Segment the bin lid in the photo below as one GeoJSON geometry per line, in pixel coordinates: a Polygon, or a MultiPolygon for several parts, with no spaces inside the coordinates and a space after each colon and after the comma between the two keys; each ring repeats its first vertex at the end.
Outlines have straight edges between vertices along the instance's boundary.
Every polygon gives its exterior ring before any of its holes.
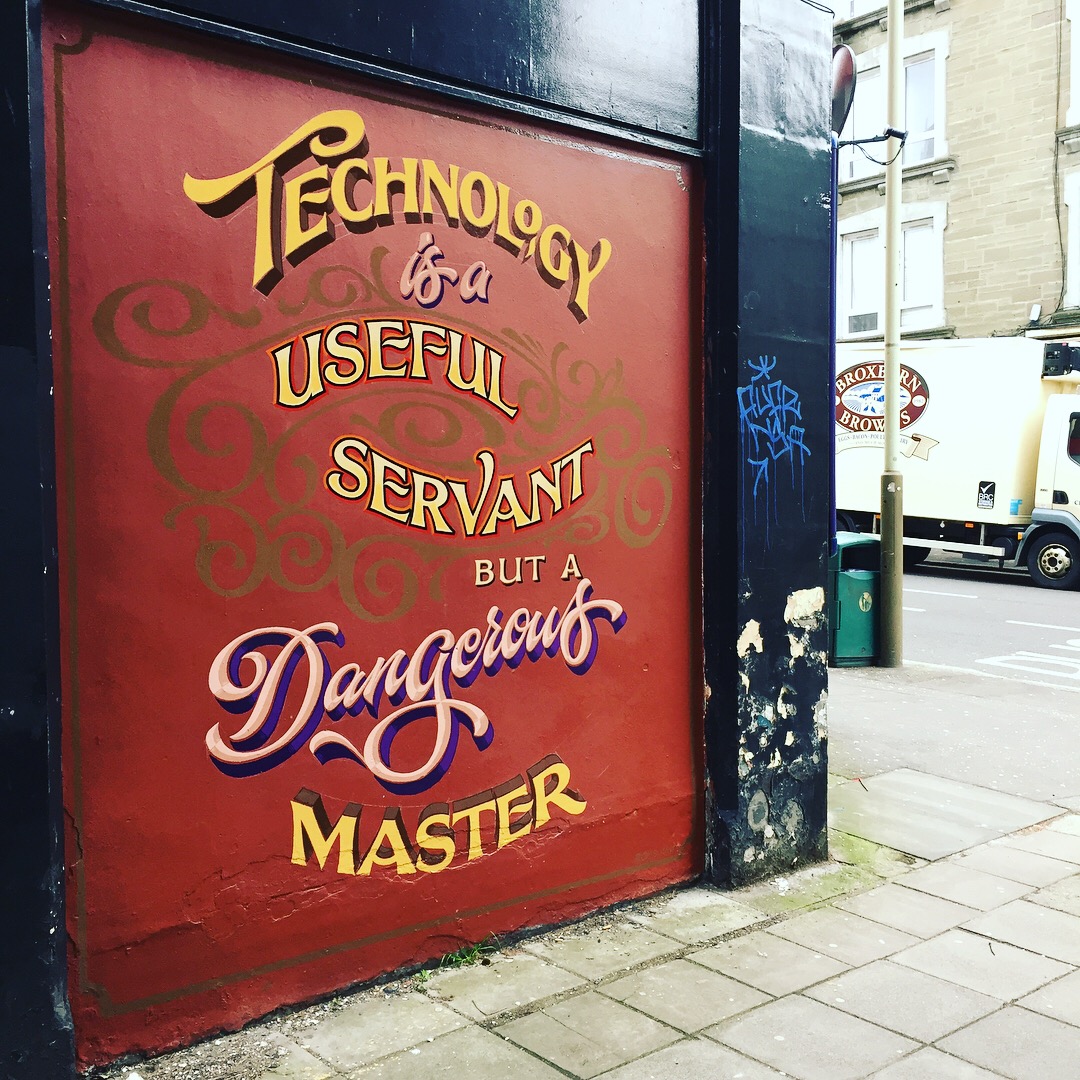
{"type": "Polygon", "coordinates": [[[875,545],[880,543],[880,537],[876,534],[871,534],[858,532],[842,531],[837,531],[836,536],[837,548],[845,548],[871,544],[875,545]]]}
{"type": "Polygon", "coordinates": [[[880,568],[880,537],[876,534],[842,531],[837,531],[836,536],[836,552],[830,559],[830,568],[834,570],[876,570],[880,568]]]}

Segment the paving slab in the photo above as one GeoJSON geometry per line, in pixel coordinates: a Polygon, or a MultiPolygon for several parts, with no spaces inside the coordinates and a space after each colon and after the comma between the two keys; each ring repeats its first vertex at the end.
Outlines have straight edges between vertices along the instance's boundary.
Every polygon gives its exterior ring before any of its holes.
{"type": "MultiPolygon", "coordinates": [[[[1080,814],[1076,813],[1067,813],[1055,818],[1049,822],[1047,827],[1052,830],[1073,835],[1080,835],[1080,814]]],[[[1073,809],[1080,809],[1079,805],[1073,809]]],[[[1080,800],[1076,801],[1080,804],[1080,800]]]]}
{"type": "Polygon", "coordinates": [[[740,901],[770,916],[785,915],[795,911],[812,907],[823,902],[869,888],[877,884],[880,879],[874,872],[863,867],[829,862],[738,889],[740,901]]]}
{"type": "Polygon", "coordinates": [[[997,999],[886,960],[876,962],[833,978],[805,991],[805,995],[833,1007],[922,1042],[932,1042],[1000,1008],[1001,1002],[997,999]]]}
{"type": "Polygon", "coordinates": [[[733,898],[731,894],[709,887],[701,887],[682,890],[665,896],[628,916],[629,921],[687,944],[703,943],[764,920],[766,916],[760,911],[733,898]]]}
{"type": "Polygon", "coordinates": [[[524,944],[523,949],[540,958],[590,980],[599,980],[616,973],[679,951],[685,947],[682,942],[628,922],[620,922],[604,930],[596,929],[580,932],[569,932],[535,939],[524,944]]]}
{"type": "Polygon", "coordinates": [[[1034,903],[1064,911],[1074,915],[1080,915],[1080,876],[1073,876],[1061,880],[1051,885],[1027,894],[1026,899],[1034,903]]]}
{"type": "Polygon", "coordinates": [[[964,924],[966,930],[1015,945],[1021,948],[1074,965],[1080,965],[1080,917],[1022,900],[1018,900],[988,913],[984,913],[964,924]]]}
{"type": "Polygon", "coordinates": [[[898,769],[865,780],[836,787],[831,792],[830,827],[933,861],[1055,816],[1061,811],[1045,804],[969,784],[907,769],[898,769]]]}
{"type": "Polygon", "coordinates": [[[1080,970],[1069,974],[1020,999],[1016,1004],[1080,1028],[1080,970]]]}
{"type": "Polygon", "coordinates": [[[961,866],[952,861],[927,865],[915,870],[899,879],[904,886],[924,892],[979,910],[989,910],[1025,895],[1031,891],[1031,887],[1012,880],[983,872],[966,865],[961,866]]]}
{"type": "Polygon", "coordinates": [[[869,963],[912,945],[919,939],[911,935],[836,908],[825,907],[793,917],[771,928],[771,933],[853,966],[869,963]]]}
{"type": "Polygon", "coordinates": [[[842,909],[924,939],[932,937],[965,921],[977,914],[975,909],[895,883],[890,882],[868,892],[836,901],[836,906],[842,909]]]}
{"type": "Polygon", "coordinates": [[[1024,831],[1002,838],[1000,842],[1003,846],[1011,847],[1074,864],[1074,873],[1080,869],[1080,835],[1051,828],[1052,823],[1032,831],[1024,831]]]}
{"type": "Polygon", "coordinates": [[[348,1074],[348,1080],[462,1080],[505,1080],[508,1076],[518,1080],[565,1080],[565,1075],[547,1064],[496,1035],[475,1026],[470,1025],[348,1074]]]}
{"type": "Polygon", "coordinates": [[[446,1006],[431,1001],[421,994],[411,992],[362,999],[333,1014],[296,1038],[302,1046],[341,1071],[347,1071],[445,1034],[465,1024],[465,1020],[446,1006]]]}
{"type": "Polygon", "coordinates": [[[710,1040],[694,1038],[686,1039],[602,1075],[604,1080],[719,1080],[782,1080],[785,1075],[710,1040]]]}
{"type": "Polygon", "coordinates": [[[770,996],[713,970],[678,958],[633,974],[601,987],[600,992],[677,1029],[690,1034],[771,1000],[770,996]]]}
{"type": "Polygon", "coordinates": [[[828,833],[829,856],[834,861],[868,870],[880,878],[889,878],[906,872],[917,866],[925,865],[925,861],[909,854],[836,829],[830,829],[828,833]]]}
{"type": "Polygon", "coordinates": [[[496,1029],[499,1034],[566,1071],[585,1080],[679,1040],[681,1033],[596,992],[586,992],[537,1012],[503,1024],[496,1029]]]}
{"type": "Polygon", "coordinates": [[[1012,1080],[1076,1080],[1080,1058],[1080,1029],[1031,1011],[1010,1006],[941,1041],[941,1049],[981,1066],[998,1071],[1012,1080]]]}
{"type": "Polygon", "coordinates": [[[891,958],[895,962],[1004,1001],[1012,1001],[1074,970],[1069,965],[1002,942],[993,943],[984,937],[961,930],[953,930],[896,954],[891,958]]]}
{"type": "Polygon", "coordinates": [[[795,992],[848,969],[848,965],[832,957],[764,931],[759,931],[688,954],[687,959],[722,973],[767,993],[778,996],[795,992]]]}
{"type": "Polygon", "coordinates": [[[269,1032],[266,1037],[275,1049],[278,1059],[273,1066],[260,1076],[258,1080],[334,1080],[339,1075],[333,1069],[300,1046],[293,1040],[275,1032],[269,1032]]]}
{"type": "Polygon", "coordinates": [[[491,963],[437,972],[422,989],[425,994],[473,1020],[484,1020],[584,985],[585,979],[526,952],[518,952],[513,955],[492,957],[491,963]]]}
{"type": "Polygon", "coordinates": [[[1034,887],[1041,887],[1075,874],[1077,869],[1073,864],[999,843],[981,845],[955,857],[952,861],[957,865],[978,870],[1034,887]]]}
{"type": "Polygon", "coordinates": [[[761,1061],[799,1080],[856,1080],[895,1061],[919,1046],[915,1042],[863,1020],[802,996],[792,996],[775,1001],[745,1015],[706,1030],[705,1034],[756,1060],[761,1061]]]}
{"type": "Polygon", "coordinates": [[[876,1073],[869,1080],[962,1080],[1003,1080],[1001,1074],[989,1071],[933,1048],[927,1047],[876,1073]]]}

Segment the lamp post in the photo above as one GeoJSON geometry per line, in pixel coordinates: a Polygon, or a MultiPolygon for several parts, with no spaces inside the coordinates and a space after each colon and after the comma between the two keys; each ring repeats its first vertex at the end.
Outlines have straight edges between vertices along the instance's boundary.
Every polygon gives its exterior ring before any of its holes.
{"type": "Polygon", "coordinates": [[[898,667],[903,665],[903,503],[902,476],[899,467],[900,371],[900,307],[902,279],[901,226],[902,152],[903,74],[902,48],[903,34],[903,0],[887,0],[887,61],[888,81],[886,107],[888,132],[885,183],[886,201],[884,247],[885,264],[884,331],[884,465],[881,477],[881,577],[880,667],[898,667]]]}

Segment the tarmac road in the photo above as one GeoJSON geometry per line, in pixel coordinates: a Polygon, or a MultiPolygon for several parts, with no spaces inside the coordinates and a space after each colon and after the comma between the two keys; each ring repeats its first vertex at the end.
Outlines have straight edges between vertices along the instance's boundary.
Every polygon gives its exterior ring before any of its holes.
{"type": "Polygon", "coordinates": [[[974,570],[930,565],[904,577],[904,667],[897,669],[867,667],[830,670],[830,769],[848,776],[872,775],[903,766],[1040,800],[1080,799],[1080,593],[1039,589],[1020,571],[974,570]]]}

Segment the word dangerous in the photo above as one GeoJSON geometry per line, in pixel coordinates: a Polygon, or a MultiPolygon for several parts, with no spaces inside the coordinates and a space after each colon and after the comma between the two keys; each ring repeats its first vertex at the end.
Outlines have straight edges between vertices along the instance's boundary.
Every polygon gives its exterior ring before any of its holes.
{"type": "Polygon", "coordinates": [[[431,787],[450,768],[457,749],[460,725],[467,728],[480,751],[492,743],[493,733],[487,714],[475,704],[453,697],[452,683],[466,689],[482,674],[492,678],[503,668],[559,655],[570,670],[581,676],[591,669],[600,643],[595,623],[608,622],[616,634],[626,622],[623,607],[613,600],[593,599],[590,579],[582,578],[562,613],[553,607],[547,614],[519,607],[507,618],[494,606],[489,609],[485,627],[472,627],[457,636],[447,628],[433,631],[410,654],[400,649],[364,668],[351,660],[335,668],[323,650],[330,645],[345,648],[345,634],[331,621],[300,630],[274,626],[247,631],[225,646],[211,664],[208,681],[211,693],[227,712],[248,717],[236,733],[227,736],[216,724],[206,734],[206,744],[214,764],[226,774],[243,777],[268,771],[293,756],[306,743],[320,764],[341,758],[362,765],[386,788],[411,794],[431,787]],[[395,737],[418,720],[434,720],[431,752],[418,767],[394,765],[391,760],[395,737]],[[337,730],[346,717],[356,718],[366,711],[375,721],[362,742],[337,730]],[[319,728],[325,716],[334,726],[319,728]],[[272,660],[263,650],[277,647],[272,660]],[[392,707],[379,718],[384,701],[392,707]]]}

